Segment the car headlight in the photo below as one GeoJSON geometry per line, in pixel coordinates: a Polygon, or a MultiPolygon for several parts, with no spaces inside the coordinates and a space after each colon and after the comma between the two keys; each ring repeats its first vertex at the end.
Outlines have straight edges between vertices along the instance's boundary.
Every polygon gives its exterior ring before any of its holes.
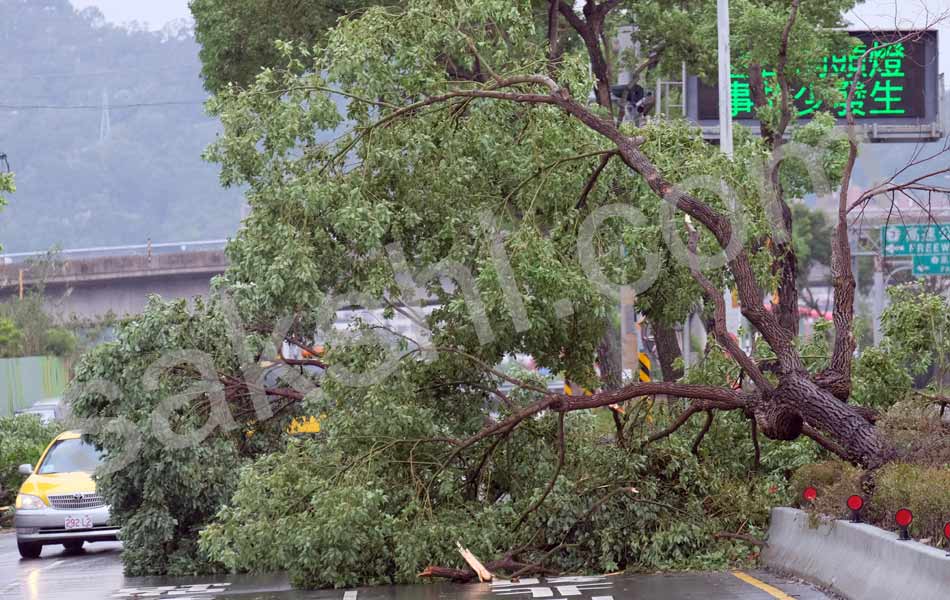
{"type": "Polygon", "coordinates": [[[37,496],[26,494],[18,494],[16,498],[15,507],[19,510],[29,510],[42,509],[46,507],[46,503],[41,498],[37,496]]]}

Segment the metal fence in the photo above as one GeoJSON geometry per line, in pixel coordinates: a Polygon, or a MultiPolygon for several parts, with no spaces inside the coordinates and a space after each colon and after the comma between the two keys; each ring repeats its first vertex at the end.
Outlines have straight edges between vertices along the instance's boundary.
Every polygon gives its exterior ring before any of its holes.
{"type": "Polygon", "coordinates": [[[32,261],[42,260],[48,257],[58,260],[81,259],[108,256],[148,256],[162,254],[216,250],[223,250],[228,240],[206,240],[183,242],[148,243],[136,245],[110,246],[30,252],[0,254],[0,264],[26,263],[32,261]]]}
{"type": "Polygon", "coordinates": [[[16,410],[31,407],[36,401],[63,395],[67,382],[68,370],[64,360],[58,357],[42,356],[0,359],[0,417],[13,415],[16,410]]]}

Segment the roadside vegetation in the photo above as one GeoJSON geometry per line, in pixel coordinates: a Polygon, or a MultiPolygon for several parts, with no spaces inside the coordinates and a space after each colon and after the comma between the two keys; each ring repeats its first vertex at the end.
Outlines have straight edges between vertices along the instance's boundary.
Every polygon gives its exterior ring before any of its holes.
{"type": "Polygon", "coordinates": [[[44,297],[41,291],[29,290],[22,299],[13,299],[0,303],[0,358],[8,358],[45,355],[72,358],[77,357],[78,341],[77,335],[68,328],[56,323],[44,306],[44,297]]]}
{"type": "MultiPolygon", "coordinates": [[[[17,471],[20,464],[35,465],[43,451],[56,435],[62,432],[62,426],[57,423],[44,424],[36,415],[18,415],[9,417],[0,417],[0,509],[8,509],[13,506],[18,489],[26,478],[17,471]]],[[[13,513],[8,510],[0,510],[0,526],[8,526],[13,513]]]]}

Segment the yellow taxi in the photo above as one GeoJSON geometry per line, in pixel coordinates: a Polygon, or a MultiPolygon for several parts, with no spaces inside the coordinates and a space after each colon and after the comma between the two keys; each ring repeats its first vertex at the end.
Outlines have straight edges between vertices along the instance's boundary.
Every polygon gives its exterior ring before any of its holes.
{"type": "Polygon", "coordinates": [[[29,476],[20,488],[15,504],[14,524],[16,529],[18,550],[23,558],[38,558],[44,545],[62,544],[67,550],[77,551],[87,542],[118,540],[119,528],[110,525],[110,511],[102,497],[97,494],[92,475],[103,459],[101,454],[94,446],[83,440],[81,432],[68,431],[57,436],[45,450],[34,469],[32,465],[20,465],[19,472],[29,476]]]}

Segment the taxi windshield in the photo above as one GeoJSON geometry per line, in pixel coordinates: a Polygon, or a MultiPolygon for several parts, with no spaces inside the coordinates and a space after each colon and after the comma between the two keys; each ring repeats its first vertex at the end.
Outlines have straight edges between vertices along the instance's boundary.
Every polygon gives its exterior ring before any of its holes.
{"type": "Polygon", "coordinates": [[[41,474],[49,474],[75,472],[93,473],[102,460],[102,455],[94,446],[79,439],[68,439],[58,441],[52,446],[44,459],[37,472],[41,474]]]}

